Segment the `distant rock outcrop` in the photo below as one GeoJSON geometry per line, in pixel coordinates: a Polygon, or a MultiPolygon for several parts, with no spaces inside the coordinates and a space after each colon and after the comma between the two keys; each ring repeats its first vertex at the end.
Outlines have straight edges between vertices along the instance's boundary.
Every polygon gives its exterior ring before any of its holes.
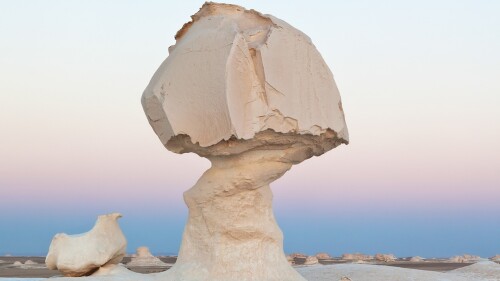
{"type": "Polygon", "coordinates": [[[154,256],[150,253],[149,249],[150,248],[142,246],[144,247],[138,247],[136,251],[136,256],[132,257],[131,261],[127,263],[127,266],[147,266],[145,267],[152,266],[150,267],[158,266],[160,267],[167,266],[167,264],[163,262],[158,258],[154,256]]]}
{"type": "Polygon", "coordinates": [[[321,253],[318,253],[314,256],[318,259],[332,259],[332,258],[328,253],[324,253],[325,252],[321,253]]]}
{"type": "Polygon", "coordinates": [[[37,265],[38,263],[31,260],[26,260],[28,261],[25,261],[24,265],[37,265]]]}
{"type": "Polygon", "coordinates": [[[117,220],[122,216],[118,212],[113,214],[103,215],[99,216],[95,225],[89,232],[78,235],[68,235],[64,233],[60,233],[55,235],[50,246],[48,254],[45,261],[48,268],[54,270],[56,269],[66,276],[74,277],[88,275],[92,273],[103,265],[118,264],[125,255],[125,251],[127,242],[119,226],[117,220]]]}
{"type": "Polygon", "coordinates": [[[305,265],[314,265],[319,263],[318,258],[317,258],[314,256],[308,256],[305,261],[304,264],[305,265]]]}
{"type": "Polygon", "coordinates": [[[294,258],[307,258],[308,256],[308,255],[301,253],[293,253],[289,255],[289,257],[294,258]]]}
{"type": "Polygon", "coordinates": [[[21,266],[24,264],[20,261],[15,261],[13,264],[13,266],[21,266]]]}
{"type": "Polygon", "coordinates": [[[496,255],[492,257],[489,259],[492,261],[500,262],[500,255],[496,255]]]}
{"type": "Polygon", "coordinates": [[[373,257],[371,256],[360,253],[347,253],[342,255],[342,259],[344,260],[351,261],[367,261],[373,259],[373,257]]]}
{"type": "Polygon", "coordinates": [[[414,256],[416,257],[413,257],[408,261],[413,262],[421,262],[425,260],[423,258],[419,256],[414,256]]]}
{"type": "Polygon", "coordinates": [[[466,254],[465,254],[461,256],[454,256],[449,259],[448,262],[459,263],[466,263],[479,261],[481,258],[482,257],[466,254]]]}
{"type": "Polygon", "coordinates": [[[396,257],[392,254],[383,254],[377,253],[379,254],[376,254],[374,258],[375,258],[376,261],[389,262],[395,261],[396,259],[396,257]]]}

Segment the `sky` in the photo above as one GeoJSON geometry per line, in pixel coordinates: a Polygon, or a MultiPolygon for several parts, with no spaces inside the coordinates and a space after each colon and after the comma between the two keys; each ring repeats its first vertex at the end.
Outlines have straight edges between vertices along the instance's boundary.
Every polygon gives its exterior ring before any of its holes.
{"type": "MultiPolygon", "coordinates": [[[[445,257],[467,253],[488,257],[500,252],[500,2],[487,0],[395,1],[233,1],[237,4],[279,17],[309,35],[331,69],[341,94],[351,142],[297,165],[272,185],[275,216],[285,235],[284,246],[286,252],[326,252],[337,256],[343,253],[392,253],[399,256],[445,257]]],[[[118,212],[123,214],[120,224],[128,240],[128,252],[133,253],[138,246],[148,246],[155,254],[174,254],[178,251],[187,214],[181,194],[191,187],[209,166],[209,161],[192,154],[177,155],[165,149],[149,125],[140,102],[141,95],[155,71],[167,56],[176,32],[202,5],[204,1],[73,1],[0,1],[0,255],[46,255],[53,234],[60,232],[74,234],[90,230],[99,214],[118,212]]]]}

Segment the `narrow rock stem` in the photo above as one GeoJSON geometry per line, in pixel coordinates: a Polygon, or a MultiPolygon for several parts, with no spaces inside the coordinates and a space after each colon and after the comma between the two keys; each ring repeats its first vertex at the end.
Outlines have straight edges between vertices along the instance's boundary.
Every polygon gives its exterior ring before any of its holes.
{"type": "Polygon", "coordinates": [[[275,220],[272,209],[272,193],[268,184],[280,177],[291,168],[292,162],[286,157],[291,150],[253,150],[236,155],[211,157],[212,167],[206,171],[194,186],[183,194],[189,210],[189,216],[177,262],[168,275],[172,276],[174,280],[235,281],[233,280],[286,281],[305,281],[288,263],[283,250],[283,235],[275,220]]]}

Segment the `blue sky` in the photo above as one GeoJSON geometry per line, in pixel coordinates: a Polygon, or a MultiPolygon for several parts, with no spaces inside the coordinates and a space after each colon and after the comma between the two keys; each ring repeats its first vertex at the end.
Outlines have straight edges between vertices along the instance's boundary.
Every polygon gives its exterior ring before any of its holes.
{"type": "MultiPolygon", "coordinates": [[[[277,16],[309,35],[333,72],[342,97],[352,143],[298,165],[272,185],[276,217],[285,235],[286,252],[328,252],[337,255],[347,252],[390,252],[400,256],[448,256],[467,253],[488,257],[500,253],[500,149],[500,16],[500,2],[494,1],[382,1],[234,1],[240,5],[277,16]]],[[[168,54],[167,48],[174,43],[175,34],[204,1],[3,1],[0,5],[0,254],[46,254],[52,235],[58,232],[76,233],[88,231],[99,214],[118,211],[124,214],[121,224],[129,241],[128,252],[143,244],[157,253],[175,253],[178,249],[187,213],[181,194],[194,184],[210,163],[194,155],[176,155],[165,150],[149,126],[140,104],[140,97],[154,72],[168,54]]]]}

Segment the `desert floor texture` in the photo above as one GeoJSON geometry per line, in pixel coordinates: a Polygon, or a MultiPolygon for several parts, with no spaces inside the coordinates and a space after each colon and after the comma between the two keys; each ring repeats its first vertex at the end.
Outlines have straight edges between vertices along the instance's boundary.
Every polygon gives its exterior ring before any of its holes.
{"type": "MultiPolygon", "coordinates": [[[[416,281],[500,281],[500,263],[486,260],[475,262],[457,263],[449,262],[444,259],[430,259],[420,262],[412,262],[402,259],[391,262],[375,262],[357,263],[347,262],[337,258],[319,260],[319,264],[308,266],[303,265],[305,258],[295,258],[295,269],[309,281],[335,281],[347,277],[353,281],[393,281],[407,280],[416,281]]],[[[61,275],[57,270],[48,270],[44,263],[46,257],[23,256],[25,257],[0,257],[0,281],[16,281],[20,280],[27,281],[41,280],[61,275]],[[34,263],[24,264],[29,260],[34,263]]],[[[126,266],[129,270],[146,274],[168,270],[177,258],[173,256],[160,256],[160,260],[164,262],[167,266],[126,266]]],[[[131,257],[126,257],[122,260],[122,264],[130,263],[131,257]]]]}

